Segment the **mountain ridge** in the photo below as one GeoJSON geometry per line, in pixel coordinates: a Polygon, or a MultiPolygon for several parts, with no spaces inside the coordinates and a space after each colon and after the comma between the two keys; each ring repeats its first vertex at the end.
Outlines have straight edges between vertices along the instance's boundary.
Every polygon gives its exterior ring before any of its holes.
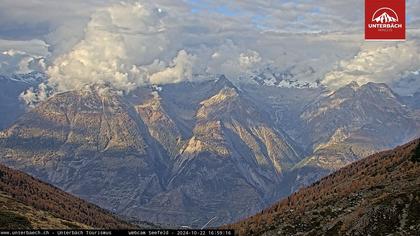
{"type": "Polygon", "coordinates": [[[106,87],[90,86],[83,90],[56,94],[29,111],[8,129],[0,133],[0,162],[27,172],[82,198],[125,217],[199,228],[217,215],[212,225],[221,225],[255,213],[294,191],[349,163],[360,159],[373,152],[402,142],[416,131],[420,115],[404,105],[390,89],[380,84],[357,85],[351,84],[332,93],[322,88],[282,88],[254,85],[234,85],[224,75],[215,80],[187,82],[157,86],[143,86],[128,94],[122,94],[106,87]],[[383,145],[378,138],[383,136],[387,138],[383,145]],[[389,130],[395,131],[394,137],[387,134],[389,130]],[[408,121],[401,124],[395,120],[408,121]]]}
{"type": "MultiPolygon", "coordinates": [[[[165,222],[169,220],[177,224],[186,224],[198,218],[197,225],[206,223],[210,216],[205,214],[210,208],[227,216],[219,219],[219,224],[227,220],[233,220],[237,214],[246,215],[269,203],[276,198],[276,193],[271,190],[278,183],[283,171],[298,161],[298,154],[283,138],[284,134],[271,128],[270,119],[261,113],[258,107],[247,100],[239,90],[223,76],[217,80],[200,83],[194,99],[179,101],[179,96],[168,98],[165,92],[146,88],[127,97],[120,96],[111,90],[93,86],[81,91],[73,91],[57,94],[28,112],[1,135],[0,142],[3,163],[23,170],[116,213],[141,219],[152,219],[156,222],[165,222]],[[246,192],[243,197],[255,200],[255,208],[249,209],[239,201],[237,206],[227,206],[232,200],[246,192]],[[232,199],[220,201],[209,194],[217,191],[232,199]],[[216,175],[229,179],[225,186],[216,184],[216,175]],[[196,168],[204,171],[196,178],[190,178],[196,168]],[[231,192],[227,186],[234,186],[235,183],[243,187],[236,187],[236,192],[231,192]],[[162,215],[162,208],[174,215],[162,215]],[[248,171],[253,173],[252,177],[247,176],[248,171]],[[200,204],[201,208],[192,208],[200,204]],[[236,213],[241,208],[242,212],[236,213]]],[[[195,84],[184,84],[194,88],[195,84]]]]}

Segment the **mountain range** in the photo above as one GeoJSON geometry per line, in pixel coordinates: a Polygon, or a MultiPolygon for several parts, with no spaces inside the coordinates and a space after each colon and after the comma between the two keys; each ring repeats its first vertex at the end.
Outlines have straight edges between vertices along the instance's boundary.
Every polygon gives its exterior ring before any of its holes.
{"type": "Polygon", "coordinates": [[[128,94],[123,94],[108,87],[93,84],[82,90],[56,94],[25,113],[0,133],[0,161],[8,166],[21,170],[123,217],[181,226],[200,227],[213,218],[211,226],[226,224],[256,213],[284,197],[349,164],[378,151],[398,145],[420,136],[420,111],[411,103],[394,93],[387,85],[371,83],[362,86],[352,83],[332,92],[321,86],[291,87],[267,86],[263,84],[234,84],[225,77],[221,76],[216,79],[202,81],[142,87],[128,94]]]}

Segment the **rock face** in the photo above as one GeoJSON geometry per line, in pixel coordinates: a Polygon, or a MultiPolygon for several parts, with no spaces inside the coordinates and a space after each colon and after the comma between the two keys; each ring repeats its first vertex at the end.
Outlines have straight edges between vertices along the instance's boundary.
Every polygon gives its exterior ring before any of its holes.
{"type": "Polygon", "coordinates": [[[166,93],[166,88],[161,95],[156,92],[141,105],[136,106],[141,117],[146,123],[151,134],[166,150],[170,160],[171,168],[164,191],[157,195],[149,202],[137,208],[131,208],[129,212],[141,212],[142,217],[160,221],[174,222],[178,224],[192,224],[199,227],[215,216],[217,224],[230,221],[257,211],[278,197],[277,188],[284,170],[288,169],[300,160],[299,152],[284,140],[280,132],[272,129],[271,119],[264,119],[260,110],[243,96],[226,78],[222,77],[218,80],[205,83],[196,88],[192,85],[191,89],[184,95],[181,88],[175,88],[166,93]],[[180,94],[170,94],[170,91],[180,91],[180,94]],[[189,94],[196,89],[196,94],[189,94]]]}
{"type": "Polygon", "coordinates": [[[144,87],[124,95],[102,86],[92,86],[80,91],[73,91],[55,95],[25,114],[9,128],[0,133],[0,162],[25,171],[63,189],[123,216],[159,223],[200,227],[210,220],[214,226],[230,222],[257,212],[303,185],[309,184],[330,172],[377,150],[396,145],[419,133],[419,113],[407,107],[384,85],[370,84],[360,87],[353,84],[328,95],[322,88],[280,88],[255,85],[238,87],[222,76],[216,80],[165,85],[160,88],[144,87]]]}
{"type": "MultiPolygon", "coordinates": [[[[178,214],[177,219],[185,218],[185,223],[190,218],[198,219],[203,215],[218,217],[218,222],[229,221],[256,211],[277,198],[276,187],[279,183],[283,172],[299,161],[299,154],[282,138],[282,134],[270,128],[270,120],[264,120],[259,111],[248,102],[243,101],[240,95],[235,88],[225,87],[213,96],[201,102],[196,115],[196,123],[192,131],[192,136],[185,141],[178,155],[174,157],[171,178],[168,183],[167,191],[161,194],[151,202],[155,208],[163,203],[168,204],[169,212],[174,212],[174,217],[178,209],[188,209],[188,213],[178,214]]],[[[168,217],[167,212],[162,212],[162,217],[168,217]]]]}
{"type": "Polygon", "coordinates": [[[379,153],[352,164],[293,194],[259,214],[238,223],[225,227],[236,229],[237,235],[386,235],[418,235],[420,231],[419,215],[420,199],[420,180],[418,176],[420,172],[420,140],[417,139],[405,145],[392,150],[379,153]]]}
{"type": "Polygon", "coordinates": [[[296,182],[300,182],[304,185],[315,181],[324,175],[349,164],[355,161],[379,151],[391,148],[420,136],[420,112],[409,108],[384,84],[378,84],[370,83],[360,86],[354,82],[344,87],[308,106],[300,116],[306,127],[308,133],[300,137],[307,137],[307,141],[313,153],[309,155],[296,166],[297,178],[296,182]],[[308,168],[323,169],[316,174],[308,173],[308,168]]]}
{"type": "Polygon", "coordinates": [[[301,115],[301,119],[305,121],[309,130],[309,135],[310,144],[315,151],[321,150],[340,143],[351,143],[360,146],[368,143],[376,148],[382,149],[394,145],[403,139],[412,138],[418,133],[418,126],[415,113],[408,109],[391,90],[391,89],[384,84],[379,84],[369,83],[363,86],[352,83],[323,98],[306,108],[301,115]]]}

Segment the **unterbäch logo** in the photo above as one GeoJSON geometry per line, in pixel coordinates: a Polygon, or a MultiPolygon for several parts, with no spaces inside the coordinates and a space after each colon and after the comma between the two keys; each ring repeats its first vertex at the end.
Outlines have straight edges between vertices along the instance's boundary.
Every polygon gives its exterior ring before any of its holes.
{"type": "Polygon", "coordinates": [[[365,0],[365,40],[405,40],[406,23],[405,16],[405,0],[365,0]]]}
{"type": "Polygon", "coordinates": [[[371,22],[368,26],[369,28],[384,29],[398,29],[403,27],[403,24],[398,23],[399,19],[397,13],[392,9],[388,7],[383,7],[376,10],[373,14],[371,22]]]}

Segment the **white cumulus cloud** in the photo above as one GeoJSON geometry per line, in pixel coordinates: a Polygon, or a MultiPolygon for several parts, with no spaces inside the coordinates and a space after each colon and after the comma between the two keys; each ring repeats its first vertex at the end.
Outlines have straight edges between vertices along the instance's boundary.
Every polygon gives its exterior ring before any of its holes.
{"type": "MultiPolygon", "coordinates": [[[[353,81],[363,84],[370,82],[387,83],[398,92],[402,93],[406,93],[403,86],[397,84],[401,79],[406,76],[407,72],[420,70],[420,44],[416,41],[407,41],[407,42],[384,44],[367,45],[353,58],[349,60],[341,60],[336,69],[326,74],[325,78],[322,82],[330,88],[337,88],[347,84],[353,81]]],[[[420,81],[417,81],[417,89],[420,89],[420,81]]]]}
{"type": "Polygon", "coordinates": [[[21,93],[19,97],[28,107],[33,107],[38,103],[44,101],[50,96],[52,91],[50,89],[45,83],[41,83],[37,88],[31,88],[21,93]]]}
{"type": "Polygon", "coordinates": [[[48,49],[48,45],[44,41],[38,40],[19,41],[3,40],[0,39],[0,74],[6,75],[17,74],[24,74],[29,73],[33,71],[39,71],[43,72],[45,69],[45,60],[49,55],[48,49]]]}
{"type": "Polygon", "coordinates": [[[419,69],[415,63],[418,59],[418,30],[419,20],[416,14],[418,0],[408,0],[407,19],[409,23],[407,34],[410,41],[398,43],[366,43],[363,39],[363,2],[354,0],[342,2],[329,0],[315,1],[275,1],[259,0],[229,1],[213,0],[191,1],[155,0],[104,0],[79,0],[59,2],[55,0],[3,0],[0,10],[0,52],[7,52],[11,49],[27,53],[13,56],[0,53],[0,73],[22,73],[39,68],[47,68],[49,79],[48,85],[59,91],[77,89],[91,83],[108,84],[121,91],[130,91],[138,86],[151,83],[172,83],[203,78],[209,75],[224,74],[232,80],[246,81],[250,72],[259,70],[269,65],[279,70],[291,68],[311,68],[311,73],[304,73],[300,79],[311,82],[321,80],[333,89],[353,80],[363,83],[368,81],[389,83],[401,93],[411,92],[419,84],[416,75],[419,69]],[[347,11],[352,6],[356,11],[347,11]]]}
{"type": "Polygon", "coordinates": [[[191,80],[192,78],[193,67],[196,57],[187,53],[185,50],[181,50],[168,67],[162,70],[152,74],[150,77],[150,83],[155,84],[175,83],[180,82],[184,80],[191,80]]]}

